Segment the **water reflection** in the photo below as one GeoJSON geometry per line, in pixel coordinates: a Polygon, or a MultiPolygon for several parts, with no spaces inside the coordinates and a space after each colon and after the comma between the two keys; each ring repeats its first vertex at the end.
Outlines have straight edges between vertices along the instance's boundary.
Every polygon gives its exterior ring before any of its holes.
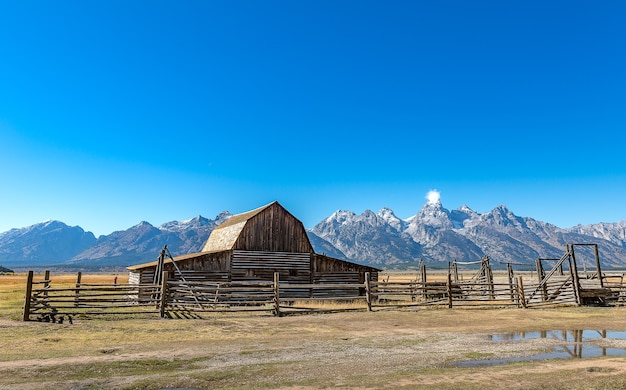
{"type": "Polygon", "coordinates": [[[598,345],[596,342],[603,339],[610,340],[626,340],[626,331],[596,330],[553,330],[551,331],[538,331],[497,334],[486,336],[486,339],[496,342],[512,342],[533,339],[554,339],[564,342],[563,344],[555,347],[553,351],[524,357],[500,359],[467,361],[458,363],[457,366],[461,367],[487,365],[497,365],[513,362],[530,361],[550,359],[577,358],[587,358],[603,356],[619,356],[626,355],[626,349],[609,347],[598,345]]]}
{"type": "Polygon", "coordinates": [[[553,330],[549,331],[544,331],[522,332],[497,334],[485,336],[488,339],[494,341],[517,341],[527,339],[548,338],[557,339],[565,341],[572,340],[570,341],[579,342],[601,339],[609,339],[626,340],[626,331],[592,330],[553,330]]]}

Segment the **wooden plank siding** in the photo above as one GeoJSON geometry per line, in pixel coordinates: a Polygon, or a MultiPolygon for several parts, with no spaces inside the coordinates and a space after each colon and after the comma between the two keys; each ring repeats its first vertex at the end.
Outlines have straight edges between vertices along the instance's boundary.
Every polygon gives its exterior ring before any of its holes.
{"type": "MultiPolygon", "coordinates": [[[[219,251],[217,252],[202,252],[178,256],[173,259],[168,258],[164,262],[164,270],[169,271],[173,271],[177,267],[181,270],[217,271],[222,272],[230,272],[230,260],[232,251],[219,251]],[[172,263],[175,262],[176,266],[172,263]]],[[[139,271],[152,270],[152,273],[157,265],[157,261],[146,263],[128,267],[127,268],[131,273],[139,271]]]]}
{"type": "Polygon", "coordinates": [[[311,271],[313,275],[319,274],[320,275],[336,275],[335,277],[341,278],[344,275],[351,273],[355,273],[359,275],[358,283],[364,283],[365,272],[370,272],[370,282],[377,283],[380,269],[368,266],[358,264],[318,254],[311,254],[311,271]]]}
{"type": "Polygon", "coordinates": [[[280,281],[293,282],[310,283],[310,253],[275,252],[255,251],[248,251],[234,250],[232,258],[232,267],[231,271],[233,280],[253,280],[272,281],[274,272],[280,272],[280,281]]]}
{"type": "MultiPolygon", "coordinates": [[[[183,256],[174,258],[177,267],[182,271],[190,271],[214,273],[229,273],[231,266],[231,257],[232,251],[221,251],[219,252],[206,252],[193,255],[183,256]]],[[[165,270],[175,272],[175,266],[170,262],[165,261],[165,270]]]]}
{"type": "Polygon", "coordinates": [[[302,222],[297,219],[277,202],[273,203],[245,213],[235,215],[214,229],[204,247],[203,251],[241,250],[253,250],[273,252],[314,253],[314,251],[302,222]]]}
{"type": "MultiPolygon", "coordinates": [[[[295,285],[300,284],[309,284],[311,280],[310,263],[310,253],[276,252],[233,250],[231,276],[233,281],[273,281],[275,272],[279,273],[281,282],[295,285]]],[[[307,289],[288,288],[281,294],[286,297],[309,297],[311,292],[307,289]]]]}
{"type": "Polygon", "coordinates": [[[284,252],[299,253],[313,253],[314,251],[302,223],[276,202],[271,204],[261,212],[254,215],[245,225],[235,243],[233,249],[253,251],[284,252]]]}
{"type": "Polygon", "coordinates": [[[133,271],[129,271],[129,284],[134,285],[144,284],[148,284],[153,283],[154,279],[154,269],[149,270],[133,271]]]}

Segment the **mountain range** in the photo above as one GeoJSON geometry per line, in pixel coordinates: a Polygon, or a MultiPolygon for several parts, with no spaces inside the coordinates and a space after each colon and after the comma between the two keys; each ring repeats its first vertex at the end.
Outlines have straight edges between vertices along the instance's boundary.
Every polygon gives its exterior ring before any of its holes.
{"type": "MultiPolygon", "coordinates": [[[[390,208],[384,208],[375,213],[369,209],[358,215],[351,211],[337,211],[308,230],[309,238],[317,253],[383,268],[415,268],[419,261],[442,266],[453,260],[464,262],[476,261],[486,255],[496,263],[534,264],[536,258],[561,258],[567,243],[597,243],[603,267],[618,268],[626,266],[626,221],[575,226],[566,229],[528,217],[517,216],[503,204],[486,213],[476,212],[465,205],[455,210],[445,209],[439,200],[429,200],[415,215],[405,219],[398,218],[390,208]]],[[[47,221],[23,228],[16,228],[0,234],[0,265],[11,267],[61,266],[71,268],[94,268],[121,267],[155,260],[163,246],[167,244],[172,255],[176,256],[199,251],[213,229],[233,215],[225,211],[211,219],[200,216],[184,221],[172,221],[156,227],[145,221],[125,230],[98,237],[77,226],[71,227],[59,221],[47,221]]]]}

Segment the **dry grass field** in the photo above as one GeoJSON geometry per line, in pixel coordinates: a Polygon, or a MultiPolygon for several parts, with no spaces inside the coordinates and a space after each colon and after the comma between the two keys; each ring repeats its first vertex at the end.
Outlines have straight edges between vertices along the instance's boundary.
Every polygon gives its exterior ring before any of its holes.
{"type": "MultiPolygon", "coordinates": [[[[527,356],[550,350],[561,342],[553,339],[534,339],[496,343],[484,337],[491,334],[527,331],[593,329],[626,331],[626,308],[496,309],[421,309],[414,311],[385,311],[291,316],[279,318],[270,315],[212,314],[196,320],[173,320],[154,318],[76,318],[73,323],[58,324],[20,321],[26,275],[0,276],[0,389],[155,389],[176,388],[199,389],[368,389],[372,388],[439,389],[626,389],[626,357],[607,357],[510,363],[505,365],[460,368],[455,364],[462,361],[527,356]]],[[[111,283],[114,275],[83,275],[83,283],[111,283]]],[[[602,346],[626,348],[626,340],[601,340],[602,346]]],[[[54,283],[75,283],[75,275],[53,276],[54,283]]],[[[120,275],[118,283],[125,283],[124,275],[120,275]]]]}

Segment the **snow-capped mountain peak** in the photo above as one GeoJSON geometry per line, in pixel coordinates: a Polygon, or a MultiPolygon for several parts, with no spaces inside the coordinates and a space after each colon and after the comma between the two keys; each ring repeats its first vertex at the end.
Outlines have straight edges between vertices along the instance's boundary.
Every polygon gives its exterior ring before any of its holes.
{"type": "Polygon", "coordinates": [[[457,209],[457,210],[461,212],[470,213],[474,213],[475,211],[465,204],[464,204],[457,209]]]}
{"type": "Polygon", "coordinates": [[[206,226],[213,226],[216,224],[214,222],[200,215],[193,218],[181,221],[175,221],[167,222],[161,225],[159,229],[166,231],[177,232],[190,229],[191,228],[198,228],[206,226]]]}
{"type": "Polygon", "coordinates": [[[219,225],[228,220],[234,215],[227,211],[223,211],[217,215],[215,219],[215,224],[219,226],[219,225]]]}
{"type": "Polygon", "coordinates": [[[405,225],[404,221],[397,217],[391,208],[383,207],[378,211],[377,216],[398,231],[402,231],[405,225]]]}
{"type": "Polygon", "coordinates": [[[337,210],[330,216],[324,221],[328,222],[332,222],[336,224],[343,224],[352,220],[356,217],[355,213],[351,211],[337,210]]]}
{"type": "Polygon", "coordinates": [[[418,221],[422,224],[435,227],[448,228],[452,228],[453,224],[448,210],[444,208],[440,200],[439,199],[426,202],[413,221],[414,223],[418,221]]]}

